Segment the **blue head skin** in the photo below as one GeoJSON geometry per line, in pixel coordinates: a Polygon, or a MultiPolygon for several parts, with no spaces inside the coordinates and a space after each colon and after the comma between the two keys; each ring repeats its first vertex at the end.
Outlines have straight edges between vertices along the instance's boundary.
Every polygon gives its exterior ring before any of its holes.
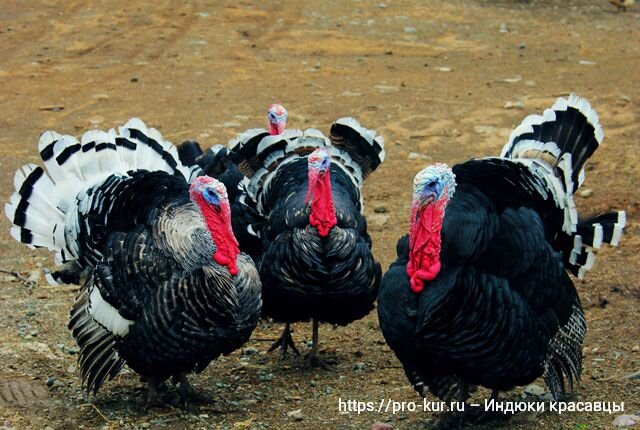
{"type": "Polygon", "coordinates": [[[201,195],[203,200],[210,205],[217,207],[224,203],[228,204],[228,199],[225,187],[221,182],[207,176],[202,176],[193,180],[190,189],[191,198],[195,200],[195,195],[201,195]]]}
{"type": "Polygon", "coordinates": [[[282,134],[285,128],[288,114],[286,109],[282,106],[278,104],[273,104],[269,106],[268,113],[269,133],[272,135],[277,135],[282,134]]]}
{"type": "Polygon", "coordinates": [[[323,147],[319,147],[310,154],[308,158],[308,166],[309,170],[315,170],[320,173],[323,173],[330,169],[331,159],[327,150],[323,147]]]}
{"type": "Polygon", "coordinates": [[[413,194],[413,203],[423,207],[434,202],[438,202],[447,203],[454,193],[456,185],[455,176],[450,168],[446,164],[438,163],[425,168],[416,175],[414,179],[413,194]]]}

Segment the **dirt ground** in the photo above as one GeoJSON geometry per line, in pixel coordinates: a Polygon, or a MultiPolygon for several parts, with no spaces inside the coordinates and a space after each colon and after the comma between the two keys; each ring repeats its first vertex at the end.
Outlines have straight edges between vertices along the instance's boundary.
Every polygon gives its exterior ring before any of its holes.
{"type": "MultiPolygon", "coordinates": [[[[596,266],[584,282],[576,280],[588,322],[582,383],[576,392],[578,400],[624,402],[626,414],[640,410],[640,382],[622,377],[640,369],[639,196],[640,6],[622,13],[605,0],[518,0],[346,1],[211,1],[207,2],[114,0],[97,2],[3,0],[0,13],[0,201],[7,201],[13,189],[12,174],[22,163],[39,162],[37,143],[40,132],[50,129],[79,136],[85,129],[114,127],[137,115],[175,142],[192,137],[207,145],[224,142],[247,128],[265,125],[266,106],[279,101],[289,109],[289,127],[325,129],[339,116],[353,116],[385,136],[388,158],[365,185],[365,200],[377,256],[387,268],[394,256],[396,239],[407,230],[412,176],[429,162],[455,163],[473,156],[497,155],[513,127],[525,116],[548,107],[557,96],[575,92],[587,98],[599,113],[606,141],[587,166],[586,197],[576,198],[584,213],[625,208],[629,221],[621,247],[601,251],[596,266]]],[[[49,428],[366,429],[376,422],[388,422],[397,429],[431,428],[442,413],[339,413],[338,399],[419,401],[382,337],[375,313],[345,328],[321,327],[321,343],[326,353],[339,361],[334,371],[307,369],[296,356],[280,362],[265,350],[279,333],[280,325],[261,324],[243,350],[212,363],[204,373],[193,378],[197,387],[214,399],[211,404],[184,409],[146,409],[140,403],[145,391],[135,374],[125,371],[94,397],[82,394],[76,363],[77,349],[66,326],[75,288],[46,286],[39,268],[53,264],[48,252],[30,250],[9,238],[9,223],[3,215],[0,219],[0,326],[0,428],[49,428]],[[28,283],[7,272],[18,272],[28,283]]],[[[520,415],[505,425],[514,429],[612,429],[612,414],[577,413],[520,415]]],[[[310,324],[296,324],[294,337],[304,348],[311,335],[310,324]]],[[[521,399],[522,388],[506,394],[507,399],[521,399]]]]}

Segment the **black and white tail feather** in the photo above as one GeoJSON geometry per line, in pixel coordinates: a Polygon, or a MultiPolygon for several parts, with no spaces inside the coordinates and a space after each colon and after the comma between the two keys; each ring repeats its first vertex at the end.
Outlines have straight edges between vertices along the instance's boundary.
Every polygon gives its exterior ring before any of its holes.
{"type": "Polygon", "coordinates": [[[525,164],[539,177],[545,181],[555,203],[564,212],[564,222],[562,229],[567,236],[558,240],[563,243],[566,267],[581,280],[594,265],[596,251],[604,243],[617,246],[626,222],[625,212],[612,212],[580,221],[573,195],[585,179],[584,165],[602,142],[604,135],[597,113],[585,99],[572,94],[566,98],[558,98],[552,106],[544,111],[543,115],[530,115],[512,132],[509,140],[502,150],[501,156],[525,164]]]}
{"type": "Polygon", "coordinates": [[[178,151],[172,143],[165,141],[156,129],[147,127],[139,118],[132,118],[124,126],[106,131],[93,130],[85,132],[79,142],[75,137],[48,131],[41,135],[38,146],[45,168],[32,164],[27,164],[17,171],[14,177],[15,192],[5,206],[6,215],[12,223],[11,234],[15,239],[32,247],[44,247],[54,252],[56,266],[68,263],[58,272],[47,275],[47,280],[54,285],[60,282],[78,281],[77,276],[78,269],[76,261],[79,257],[77,206],[86,191],[112,175],[126,176],[128,171],[137,170],[163,171],[183,176],[187,182],[197,174],[197,167],[186,167],[179,160],[178,151]]]}
{"type": "MultiPolygon", "coordinates": [[[[509,140],[502,150],[501,156],[526,165],[538,177],[544,180],[556,206],[565,213],[561,237],[556,238],[556,242],[564,254],[565,266],[570,272],[582,279],[593,266],[596,252],[604,242],[617,247],[626,223],[625,211],[611,212],[582,220],[579,219],[573,195],[585,180],[584,165],[602,142],[604,135],[597,114],[586,100],[573,94],[566,98],[558,98],[554,104],[541,115],[530,115],[512,132],[509,140]]],[[[549,343],[543,378],[556,399],[565,394],[567,388],[573,390],[574,382],[579,381],[582,367],[582,346],[586,332],[586,321],[577,295],[571,315],[567,323],[561,326],[549,343]]]]}
{"type": "MultiPolygon", "coordinates": [[[[329,139],[318,129],[307,129],[303,131],[295,129],[286,129],[281,135],[271,135],[264,129],[254,129],[248,130],[238,136],[229,143],[230,158],[235,162],[246,177],[240,185],[245,192],[240,198],[241,203],[254,208],[259,213],[264,214],[261,195],[268,193],[270,180],[280,167],[308,155],[321,146],[326,148],[335,166],[341,168],[351,180],[355,189],[359,190],[367,176],[371,173],[385,160],[384,139],[374,131],[364,128],[353,118],[340,118],[332,125],[329,139]]],[[[249,232],[254,231],[253,226],[248,226],[249,232]]]]}

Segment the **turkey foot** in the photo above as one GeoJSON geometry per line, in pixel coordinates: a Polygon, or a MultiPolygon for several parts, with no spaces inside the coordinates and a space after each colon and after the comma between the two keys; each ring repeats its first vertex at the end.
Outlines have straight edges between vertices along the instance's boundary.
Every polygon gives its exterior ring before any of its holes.
{"type": "Polygon", "coordinates": [[[332,368],[329,363],[319,357],[318,348],[318,336],[319,322],[315,319],[313,319],[312,347],[309,353],[308,352],[307,362],[310,367],[319,367],[323,368],[327,370],[331,370],[332,368]]]}
{"type": "Polygon", "coordinates": [[[186,407],[190,403],[200,404],[205,403],[209,403],[213,400],[211,397],[197,391],[189,382],[186,373],[180,373],[177,378],[179,385],[180,399],[183,406],[186,407]]]}
{"type": "Polygon", "coordinates": [[[146,407],[155,408],[153,407],[163,408],[167,407],[172,408],[170,404],[165,401],[161,393],[161,388],[162,390],[164,384],[164,380],[160,378],[150,377],[146,379],[148,390],[147,392],[146,407]]]}
{"type": "Polygon", "coordinates": [[[295,345],[291,335],[290,323],[286,323],[284,329],[280,338],[275,342],[271,346],[268,351],[269,353],[273,351],[278,348],[280,348],[280,360],[285,360],[287,353],[287,349],[290,348],[295,354],[299,356],[300,354],[295,345]]]}

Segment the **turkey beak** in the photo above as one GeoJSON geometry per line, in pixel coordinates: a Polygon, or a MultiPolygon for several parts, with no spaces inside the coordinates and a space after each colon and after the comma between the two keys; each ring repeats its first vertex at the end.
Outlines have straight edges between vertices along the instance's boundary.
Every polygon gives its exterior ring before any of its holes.
{"type": "Polygon", "coordinates": [[[436,194],[433,192],[426,192],[423,196],[423,197],[420,203],[420,209],[421,209],[434,202],[437,198],[436,194]]]}

